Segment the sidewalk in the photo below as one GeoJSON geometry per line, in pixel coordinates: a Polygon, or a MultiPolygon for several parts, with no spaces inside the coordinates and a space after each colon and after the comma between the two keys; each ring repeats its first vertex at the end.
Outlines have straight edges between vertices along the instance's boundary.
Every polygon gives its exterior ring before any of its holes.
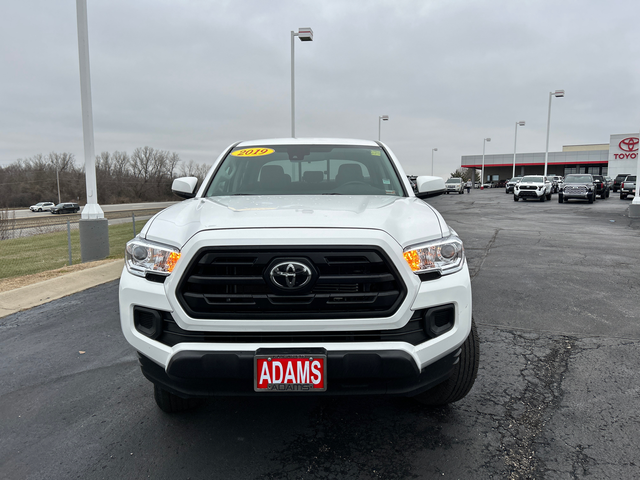
{"type": "Polygon", "coordinates": [[[0,293],[0,318],[73,294],[98,285],[119,279],[123,268],[123,260],[119,259],[109,263],[79,271],[73,272],[37,283],[0,293]]]}

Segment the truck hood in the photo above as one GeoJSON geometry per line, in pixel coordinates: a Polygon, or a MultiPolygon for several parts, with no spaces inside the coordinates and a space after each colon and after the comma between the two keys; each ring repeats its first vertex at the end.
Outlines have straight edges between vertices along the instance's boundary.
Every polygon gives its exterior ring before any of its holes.
{"type": "Polygon", "coordinates": [[[245,196],[196,198],[184,201],[162,211],[149,221],[140,234],[146,239],[180,248],[194,235],[202,230],[237,229],[312,228],[373,229],[386,232],[404,247],[450,235],[449,229],[441,215],[429,205],[415,197],[355,196],[309,196],[245,196]]]}

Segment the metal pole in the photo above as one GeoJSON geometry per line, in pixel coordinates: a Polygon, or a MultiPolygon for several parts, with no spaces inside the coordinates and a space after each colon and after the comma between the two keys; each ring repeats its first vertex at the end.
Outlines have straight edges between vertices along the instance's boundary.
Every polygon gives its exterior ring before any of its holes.
{"type": "MultiPolygon", "coordinates": [[[[485,177],[484,176],[484,167],[485,155],[486,139],[484,139],[483,142],[483,150],[482,159],[481,178],[480,186],[482,189],[482,185],[483,187],[485,177]]],[[[475,177],[474,179],[474,184],[475,182],[475,177]]]]}
{"type": "Polygon", "coordinates": [[[294,38],[297,34],[293,31],[291,31],[291,137],[295,139],[295,89],[294,66],[294,38]]]}
{"type": "Polygon", "coordinates": [[[97,219],[104,218],[104,214],[97,201],[97,189],[95,165],[94,142],[90,75],[87,10],[86,0],[76,0],[77,10],[78,39],[81,95],[85,166],[87,204],[82,211],[81,219],[97,219]]]}
{"type": "Polygon", "coordinates": [[[515,125],[514,145],[513,167],[512,178],[516,177],[515,176],[516,155],[517,133],[517,125],[518,127],[517,121],[515,125]]]}
{"type": "Polygon", "coordinates": [[[379,116],[379,128],[378,141],[380,141],[381,137],[381,116],[379,116]]]}
{"type": "Polygon", "coordinates": [[[553,92],[549,93],[548,117],[546,136],[545,160],[544,174],[545,178],[547,176],[548,154],[549,139],[550,125],[551,104],[553,93],[553,92]]]}
{"type": "Polygon", "coordinates": [[[72,255],[71,236],[70,222],[71,221],[67,220],[67,224],[68,242],[68,250],[69,262],[69,266],[73,265],[72,264],[72,255]]]}
{"type": "Polygon", "coordinates": [[[59,180],[58,167],[56,167],[57,188],[58,194],[58,202],[60,205],[61,201],[60,191],[59,180]]]}

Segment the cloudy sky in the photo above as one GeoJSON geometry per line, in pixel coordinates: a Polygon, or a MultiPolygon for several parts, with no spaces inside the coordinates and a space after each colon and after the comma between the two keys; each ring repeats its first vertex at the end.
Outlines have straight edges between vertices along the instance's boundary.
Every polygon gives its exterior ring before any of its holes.
{"type": "MultiPolygon", "coordinates": [[[[377,139],[379,115],[389,115],[390,121],[382,123],[382,139],[397,154],[408,174],[430,174],[432,149],[436,147],[435,174],[445,176],[460,166],[461,155],[482,154],[483,137],[492,137],[486,153],[513,153],[515,121],[526,120],[526,126],[518,129],[518,152],[544,152],[549,91],[566,89],[566,97],[552,100],[550,151],[559,151],[566,144],[609,143],[609,134],[637,132],[640,127],[640,3],[636,0],[387,0],[376,1],[292,0],[152,0],[88,0],[89,39],[96,152],[131,151],[143,145],[179,153],[182,160],[211,163],[226,146],[238,140],[290,136],[290,32],[301,27],[313,28],[314,42],[296,42],[296,134],[300,137],[343,137],[377,139]]],[[[72,0],[4,1],[0,13],[0,165],[41,153],[71,151],[80,162],[84,161],[79,83],[76,2],[72,0]]]]}

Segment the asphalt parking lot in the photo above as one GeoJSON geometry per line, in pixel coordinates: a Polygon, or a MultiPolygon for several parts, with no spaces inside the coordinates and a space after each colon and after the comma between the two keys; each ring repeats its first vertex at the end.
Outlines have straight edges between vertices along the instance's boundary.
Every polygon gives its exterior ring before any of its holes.
{"type": "Polygon", "coordinates": [[[500,188],[461,195],[444,195],[430,200],[464,241],[474,290],[474,313],[481,341],[481,365],[476,385],[464,400],[446,408],[424,409],[408,399],[371,397],[307,398],[219,398],[192,412],[168,417],[156,408],[150,384],[140,374],[135,355],[120,333],[116,281],[0,319],[0,477],[8,479],[219,478],[250,479],[369,478],[546,479],[603,478],[640,478],[638,400],[640,385],[640,323],[637,267],[640,263],[640,220],[626,217],[629,202],[614,196],[590,205],[584,202],[558,203],[556,194],[551,202],[516,202],[500,188]]]}

